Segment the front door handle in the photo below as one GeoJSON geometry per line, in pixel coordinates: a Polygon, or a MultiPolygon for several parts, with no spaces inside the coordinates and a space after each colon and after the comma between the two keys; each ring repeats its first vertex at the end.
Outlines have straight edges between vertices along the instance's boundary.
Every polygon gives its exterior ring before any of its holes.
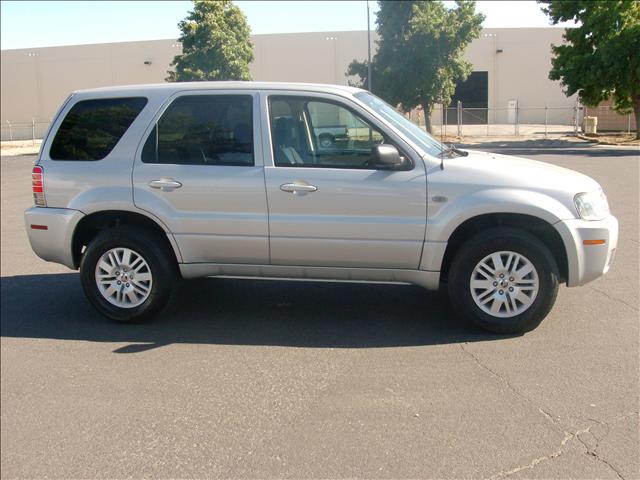
{"type": "Polygon", "coordinates": [[[152,188],[161,190],[167,192],[182,187],[182,183],[179,182],[169,177],[163,177],[156,180],[151,181],[148,185],[152,188]]]}
{"type": "Polygon", "coordinates": [[[317,191],[317,186],[311,185],[304,183],[288,183],[280,186],[280,189],[285,192],[292,193],[295,195],[303,195],[317,191]]]}

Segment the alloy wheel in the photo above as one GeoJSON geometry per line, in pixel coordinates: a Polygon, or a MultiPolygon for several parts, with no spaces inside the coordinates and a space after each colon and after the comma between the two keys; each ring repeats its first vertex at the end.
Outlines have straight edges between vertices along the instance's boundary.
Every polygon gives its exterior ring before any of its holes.
{"type": "Polygon", "coordinates": [[[139,306],[148,298],[152,288],[152,273],[146,260],[138,253],[128,248],[118,247],[109,250],[103,254],[97,263],[95,271],[95,279],[98,289],[103,297],[112,304],[121,308],[133,308],[139,306]]]}
{"type": "Polygon", "coordinates": [[[486,256],[473,269],[470,280],[470,291],[475,304],[484,312],[492,316],[502,318],[508,318],[516,316],[527,310],[535,301],[539,287],[539,280],[537,271],[531,261],[521,254],[511,251],[499,251],[486,256]]]}

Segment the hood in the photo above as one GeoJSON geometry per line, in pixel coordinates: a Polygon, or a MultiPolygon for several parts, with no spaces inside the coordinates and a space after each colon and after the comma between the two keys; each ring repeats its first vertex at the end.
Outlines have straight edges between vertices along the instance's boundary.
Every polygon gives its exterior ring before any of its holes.
{"type": "Polygon", "coordinates": [[[475,183],[485,186],[506,187],[516,187],[549,193],[555,192],[563,197],[569,196],[572,198],[577,193],[593,191],[600,188],[599,184],[591,178],[578,172],[543,162],[523,158],[480,151],[468,150],[469,155],[465,157],[459,157],[444,160],[445,170],[449,168],[461,172],[475,183]]]}

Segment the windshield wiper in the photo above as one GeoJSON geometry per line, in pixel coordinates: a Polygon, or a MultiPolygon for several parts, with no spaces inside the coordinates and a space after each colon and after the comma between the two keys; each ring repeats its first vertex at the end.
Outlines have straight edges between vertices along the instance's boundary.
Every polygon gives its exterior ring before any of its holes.
{"type": "Polygon", "coordinates": [[[440,158],[440,169],[444,171],[444,160],[445,156],[448,158],[465,157],[469,155],[468,151],[461,150],[457,148],[452,144],[442,143],[442,145],[446,149],[442,149],[439,156],[440,158]]]}
{"type": "Polygon", "coordinates": [[[449,159],[450,158],[461,157],[465,157],[469,155],[468,151],[461,150],[457,148],[454,144],[450,144],[444,143],[444,144],[447,148],[446,153],[449,159]]]}

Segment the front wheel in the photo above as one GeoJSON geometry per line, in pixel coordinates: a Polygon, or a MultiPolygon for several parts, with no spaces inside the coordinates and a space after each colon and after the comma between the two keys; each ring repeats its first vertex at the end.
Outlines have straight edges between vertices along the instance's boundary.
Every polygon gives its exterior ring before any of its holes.
{"type": "Polygon", "coordinates": [[[167,302],[177,275],[173,258],[166,245],[152,233],[139,228],[124,226],[103,231],[90,242],[82,258],[80,269],[80,276],[84,292],[92,304],[101,314],[115,321],[131,323],[141,321],[158,312],[167,302]]]}
{"type": "Polygon", "coordinates": [[[523,333],[534,329],[547,315],[555,302],[559,283],[558,267],[550,251],[540,240],[524,231],[508,228],[494,228],[475,236],[462,246],[454,259],[449,272],[448,291],[454,308],[459,315],[487,330],[500,333],[523,333]]]}

